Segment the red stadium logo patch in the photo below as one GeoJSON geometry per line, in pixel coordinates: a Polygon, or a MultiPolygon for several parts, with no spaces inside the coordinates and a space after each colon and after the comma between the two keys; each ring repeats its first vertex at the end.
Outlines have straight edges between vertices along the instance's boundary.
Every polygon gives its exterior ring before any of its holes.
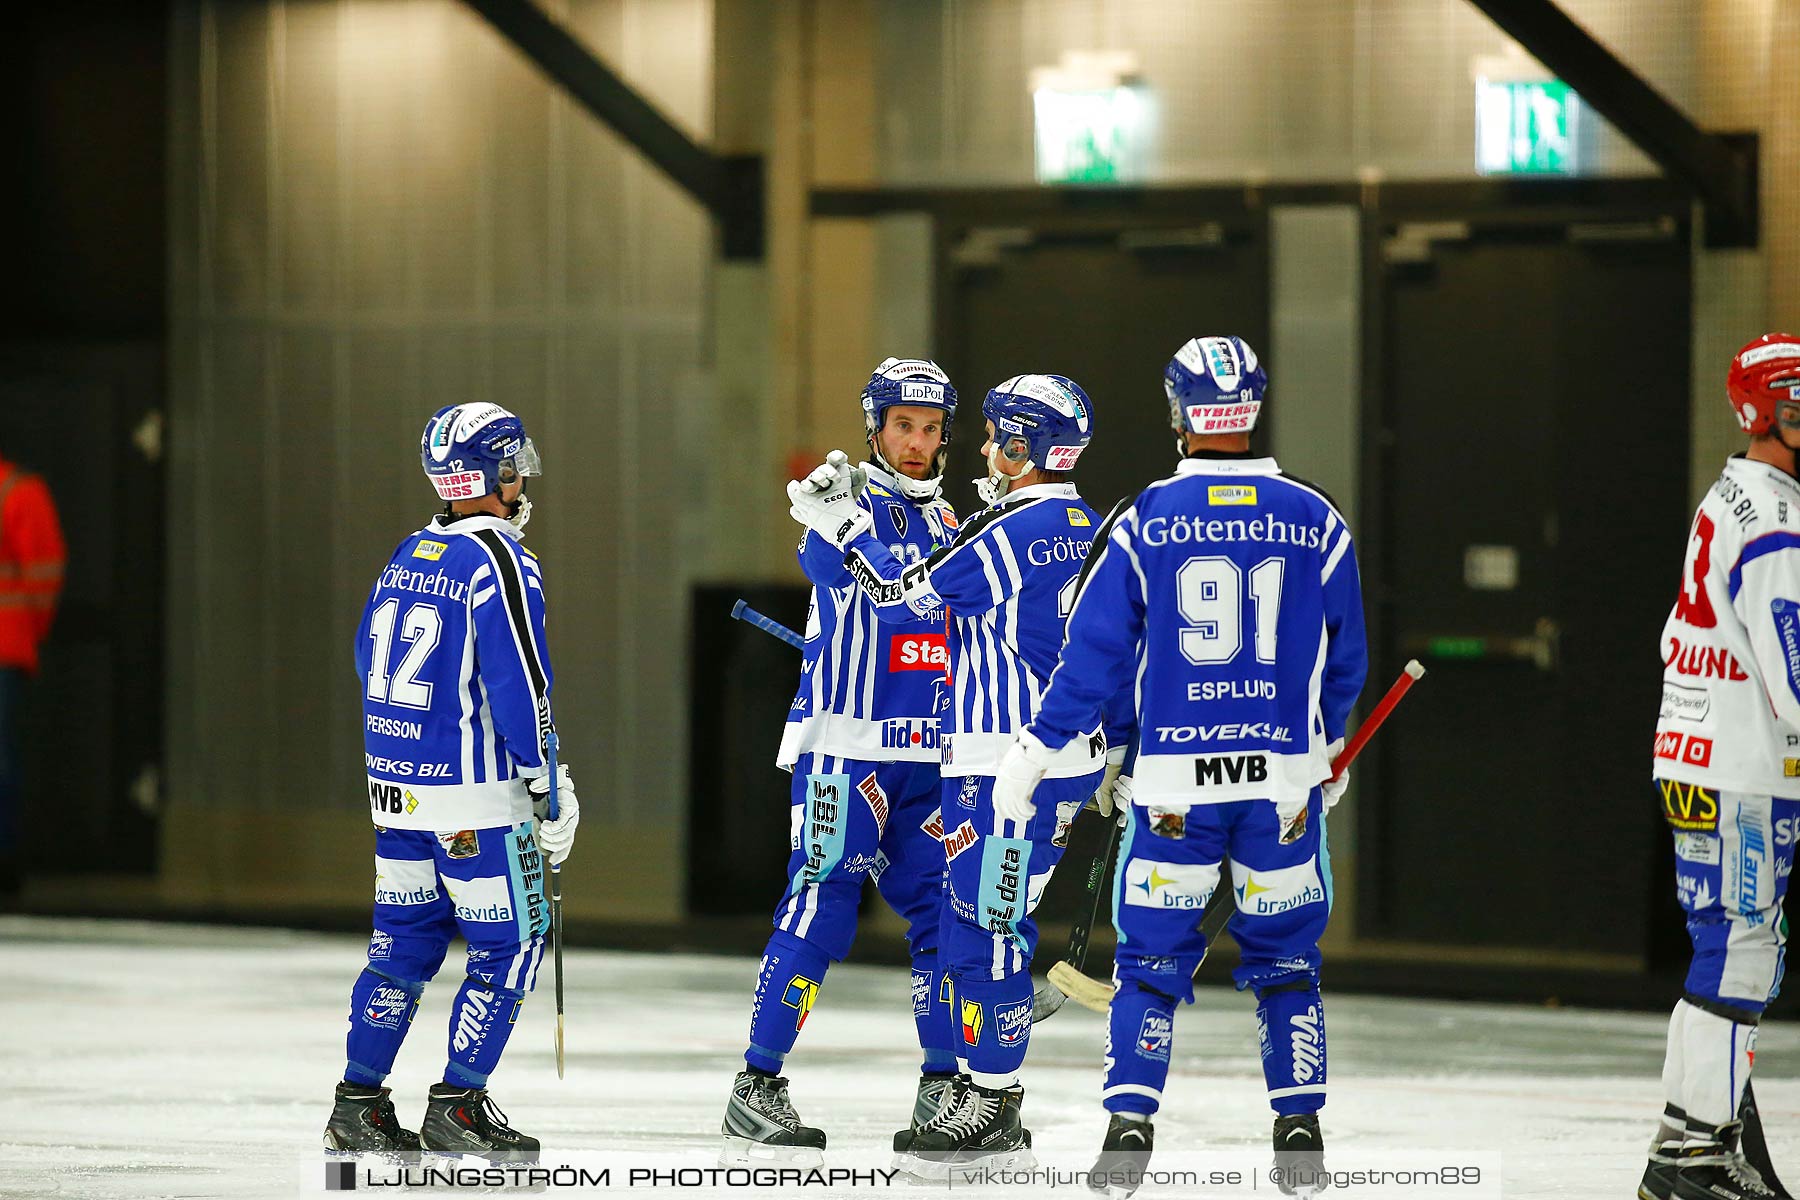
{"type": "Polygon", "coordinates": [[[947,663],[946,637],[942,634],[904,634],[891,637],[888,660],[888,671],[893,672],[928,670],[942,673],[947,663]]]}

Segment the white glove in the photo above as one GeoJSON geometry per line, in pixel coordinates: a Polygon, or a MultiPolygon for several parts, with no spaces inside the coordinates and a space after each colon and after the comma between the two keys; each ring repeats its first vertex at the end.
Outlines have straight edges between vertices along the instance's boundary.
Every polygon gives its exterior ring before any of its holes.
{"type": "Polygon", "coordinates": [[[1030,822],[1037,809],[1032,794],[1046,770],[1052,754],[1030,731],[1021,731],[998,765],[993,793],[994,810],[998,818],[1009,821],[1030,822]]]}
{"type": "Polygon", "coordinates": [[[1106,762],[1102,780],[1095,794],[1096,806],[1103,816],[1110,816],[1116,811],[1117,805],[1115,789],[1119,780],[1127,750],[1125,746],[1110,748],[1107,753],[1106,762]]]}
{"type": "MultiPolygon", "coordinates": [[[[1328,813],[1343,796],[1349,784],[1350,772],[1347,766],[1336,780],[1326,779],[1321,785],[1324,812],[1328,813]]],[[[1327,751],[1328,761],[1334,762],[1345,746],[1344,739],[1340,738],[1328,746],[1327,751]]]]}
{"type": "Polygon", "coordinates": [[[553,821],[546,820],[549,809],[549,785],[546,771],[540,769],[539,775],[527,779],[527,786],[538,822],[537,839],[540,850],[553,866],[559,866],[569,857],[580,818],[580,809],[568,767],[558,763],[558,818],[553,821]]]}
{"type": "Polygon", "coordinates": [[[859,498],[867,484],[867,473],[861,466],[852,466],[844,452],[834,450],[828,454],[826,462],[811,472],[805,480],[799,481],[805,489],[816,494],[828,492],[838,480],[839,473],[846,470],[850,471],[853,497],[859,498]]]}
{"type": "MultiPolygon", "coordinates": [[[[1277,803],[1277,813],[1281,828],[1280,843],[1289,845],[1305,833],[1307,825],[1307,803],[1303,800],[1277,803]]],[[[1341,798],[1348,786],[1349,772],[1347,767],[1336,780],[1326,779],[1319,784],[1322,798],[1321,815],[1328,812],[1341,798]]],[[[1327,747],[1327,762],[1335,761],[1344,748],[1345,742],[1341,737],[1327,747]]]]}
{"type": "Polygon", "coordinates": [[[1134,788],[1133,777],[1121,774],[1114,782],[1111,798],[1122,825],[1127,821],[1127,815],[1134,800],[1134,788]]]}
{"type": "Polygon", "coordinates": [[[872,525],[872,517],[856,503],[856,473],[843,452],[834,450],[828,455],[826,463],[809,473],[805,480],[791,481],[787,486],[791,517],[801,524],[816,532],[841,550],[872,525]]]}

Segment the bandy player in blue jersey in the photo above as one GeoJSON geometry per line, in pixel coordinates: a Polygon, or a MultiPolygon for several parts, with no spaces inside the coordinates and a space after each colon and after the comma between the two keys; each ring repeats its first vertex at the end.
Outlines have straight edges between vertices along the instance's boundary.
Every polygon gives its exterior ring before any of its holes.
{"type": "MultiPolygon", "coordinates": [[[[853,580],[841,549],[811,531],[800,541],[799,562],[813,586],[798,692],[790,710],[777,764],[793,773],[789,874],[758,975],[744,1070],[737,1075],[723,1121],[723,1163],[818,1162],[826,1133],[801,1122],[780,1072],[833,964],[851,949],[865,880],[872,876],[882,897],[905,920],[912,967],[911,1000],[923,1057],[912,1122],[899,1137],[910,1142],[912,1127],[935,1111],[956,1065],[939,955],[939,913],[943,860],[938,834],[938,709],[943,689],[945,635],[941,611],[928,610],[897,624],[882,623],[867,592],[853,580]]],[[[861,494],[849,501],[887,553],[904,562],[920,562],[956,535],[957,517],[939,494],[956,395],[943,371],[927,360],[889,358],[874,371],[860,397],[870,457],[856,472],[861,494]]]]}
{"type": "Polygon", "coordinates": [[[520,539],[530,512],[525,480],[540,473],[540,459],[518,416],[485,402],[440,408],[427,425],[420,445],[424,468],[445,508],[425,528],[402,539],[377,577],[355,638],[355,665],[363,697],[368,789],[376,837],[374,926],[365,966],[352,989],[346,1068],[323,1140],[328,1149],[347,1151],[446,1151],[488,1156],[536,1156],[540,1143],[510,1127],[485,1090],[533,983],[548,923],[543,871],[568,857],[579,820],[579,806],[565,767],[560,768],[558,820],[540,823],[550,797],[544,738],[553,727],[542,571],[520,539]],[[466,975],[453,1002],[445,1075],[429,1091],[423,1124],[417,1136],[400,1125],[385,1082],[424,990],[459,932],[468,944],[466,975]]]}
{"type": "Polygon", "coordinates": [[[1032,790],[1069,744],[1080,744],[1120,685],[1134,686],[1138,728],[1131,770],[1114,794],[1132,800],[1113,893],[1118,944],[1103,1101],[1111,1122],[1097,1171],[1143,1163],[1169,1068],[1175,1004],[1193,1000],[1192,975],[1207,947],[1196,926],[1229,858],[1237,908],[1229,929],[1242,952],[1235,982],[1257,994],[1263,1064],[1279,1153],[1322,1151],[1317,1115],[1324,1102],[1327,1058],[1317,947],[1331,907],[1331,879],[1323,817],[1345,784],[1326,782],[1367,669],[1362,603],[1354,548],[1343,518],[1326,495],[1249,452],[1249,440],[1267,382],[1252,349],[1235,337],[1206,337],[1184,345],[1165,371],[1166,392],[1183,462],[1108,517],[1076,592],[1061,659],[1036,714],[1001,763],[994,807],[1017,820],[1033,814],[1032,790]]]}
{"type": "Polygon", "coordinates": [[[1068,821],[1102,782],[1108,747],[1099,718],[1047,766],[1045,812],[1030,821],[1008,821],[992,807],[993,776],[1003,750],[1034,713],[1062,644],[1064,615],[1099,519],[1066,478],[1093,434],[1090,400],[1072,380],[1056,375],[1023,375],[1002,383],[986,396],[988,477],[980,483],[989,508],[965,524],[955,544],[914,565],[898,560],[855,512],[848,482],[828,466],[789,488],[795,517],[847,551],[846,562],[885,620],[899,625],[949,608],[952,696],[943,733],[941,813],[947,884],[942,946],[952,983],[957,1051],[967,1073],[907,1147],[915,1173],[934,1175],[949,1162],[998,1166],[1029,1162],[1030,1133],[1022,1127],[1019,1073],[1029,1041],[1032,994],[1029,966],[1038,933],[1031,914],[1058,858],[1068,821]]]}

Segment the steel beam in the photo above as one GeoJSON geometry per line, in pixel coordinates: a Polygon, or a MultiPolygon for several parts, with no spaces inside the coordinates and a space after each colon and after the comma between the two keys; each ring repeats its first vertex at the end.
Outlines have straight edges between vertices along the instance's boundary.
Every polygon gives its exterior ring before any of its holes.
{"type": "Polygon", "coordinates": [[[1550,0],[1469,0],[1651,158],[1705,206],[1707,243],[1712,246],[1755,246],[1759,237],[1758,152],[1756,134],[1714,134],[1705,131],[1550,0]]]}
{"type": "Polygon", "coordinates": [[[761,158],[753,156],[721,156],[699,145],[531,0],[463,0],[593,115],[610,127],[681,188],[710,211],[720,224],[722,252],[727,259],[759,259],[763,252],[763,175],[761,158]]]}

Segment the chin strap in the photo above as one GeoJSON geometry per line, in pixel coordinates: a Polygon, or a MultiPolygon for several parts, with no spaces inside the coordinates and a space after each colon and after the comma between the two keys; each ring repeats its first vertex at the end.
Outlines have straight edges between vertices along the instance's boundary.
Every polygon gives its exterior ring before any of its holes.
{"type": "MultiPolygon", "coordinates": [[[[925,480],[915,480],[892,466],[878,448],[875,440],[872,436],[867,440],[871,459],[893,479],[897,488],[909,499],[922,503],[937,499],[941,495],[942,477],[941,471],[925,480]]],[[[860,496],[860,485],[856,491],[860,496]]]]}
{"type": "Polygon", "coordinates": [[[995,446],[987,456],[989,471],[988,476],[974,480],[979,495],[985,504],[991,507],[1003,498],[1017,479],[1030,472],[1035,465],[1027,459],[1016,475],[1008,475],[999,469],[999,447],[995,446]]]}
{"type": "MultiPolygon", "coordinates": [[[[517,531],[523,531],[531,516],[533,510],[532,501],[522,492],[517,499],[506,506],[508,510],[504,519],[517,531]]],[[[490,512],[479,512],[457,513],[447,503],[441,514],[444,524],[448,525],[464,519],[475,517],[491,517],[497,515],[490,512]]]]}

